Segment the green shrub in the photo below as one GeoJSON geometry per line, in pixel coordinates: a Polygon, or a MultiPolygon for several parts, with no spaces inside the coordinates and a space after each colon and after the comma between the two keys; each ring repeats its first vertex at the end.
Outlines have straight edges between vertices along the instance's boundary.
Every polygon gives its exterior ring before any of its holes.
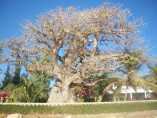
{"type": "Polygon", "coordinates": [[[34,113],[43,114],[43,113],[50,114],[85,114],[92,114],[109,113],[132,112],[142,111],[149,110],[157,110],[157,102],[151,102],[147,103],[134,103],[116,104],[107,104],[89,105],[90,104],[84,105],[74,105],[56,106],[28,106],[10,105],[0,105],[0,114],[4,113],[5,114],[17,113],[24,114],[36,114],[34,113]]]}

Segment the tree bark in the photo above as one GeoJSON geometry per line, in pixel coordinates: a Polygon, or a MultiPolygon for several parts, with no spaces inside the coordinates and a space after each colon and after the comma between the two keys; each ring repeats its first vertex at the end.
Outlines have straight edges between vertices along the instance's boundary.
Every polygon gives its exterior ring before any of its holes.
{"type": "Polygon", "coordinates": [[[70,89],[69,85],[71,84],[64,84],[60,86],[62,87],[58,86],[57,86],[56,82],[55,84],[51,90],[50,95],[47,102],[50,103],[65,103],[63,102],[69,103],[67,102],[71,103],[69,102],[74,102],[74,99],[70,90],[70,89]]]}

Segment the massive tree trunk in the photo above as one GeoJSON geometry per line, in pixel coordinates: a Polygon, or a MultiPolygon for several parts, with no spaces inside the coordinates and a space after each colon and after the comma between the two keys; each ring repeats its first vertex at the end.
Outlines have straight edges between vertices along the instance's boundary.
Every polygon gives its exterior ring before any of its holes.
{"type": "Polygon", "coordinates": [[[62,103],[67,102],[65,103],[70,102],[74,102],[74,100],[72,94],[70,90],[70,83],[66,82],[67,83],[61,84],[59,86],[59,82],[57,81],[51,90],[49,98],[47,102],[50,103],[62,103]]]}

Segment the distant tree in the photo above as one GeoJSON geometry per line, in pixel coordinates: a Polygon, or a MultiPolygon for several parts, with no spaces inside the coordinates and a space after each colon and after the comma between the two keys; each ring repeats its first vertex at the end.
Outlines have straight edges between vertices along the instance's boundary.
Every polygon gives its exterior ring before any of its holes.
{"type": "Polygon", "coordinates": [[[11,83],[12,77],[10,71],[10,65],[8,63],[6,71],[4,74],[5,75],[3,81],[2,80],[3,85],[3,89],[4,88],[10,83],[11,83]]]}
{"type": "Polygon", "coordinates": [[[15,68],[14,75],[12,78],[11,83],[16,84],[14,85],[19,85],[21,81],[20,70],[21,72],[21,65],[19,64],[15,64],[15,68]]]}
{"type": "Polygon", "coordinates": [[[2,81],[0,81],[0,88],[4,87],[3,86],[2,81]]]}
{"type": "MultiPolygon", "coordinates": [[[[116,68],[123,59],[128,58],[129,55],[123,53],[123,49],[127,47],[131,50],[137,50],[141,42],[138,37],[138,27],[144,24],[143,23],[142,20],[134,20],[129,10],[127,9],[122,10],[118,5],[113,5],[106,3],[101,6],[101,7],[93,9],[85,10],[81,11],[71,7],[67,9],[58,8],[57,10],[52,10],[40,16],[36,23],[26,22],[22,36],[13,38],[6,43],[7,50],[9,50],[10,54],[4,55],[7,61],[14,63],[18,62],[24,66],[27,71],[31,72],[35,71],[50,75],[51,76],[55,76],[57,79],[53,88],[52,88],[48,102],[54,103],[59,102],[72,102],[73,98],[71,92],[71,87],[70,89],[72,83],[84,83],[88,80],[89,76],[96,72],[102,72],[112,70],[116,68]],[[46,53],[53,61],[43,63],[39,63],[38,60],[43,53],[46,53]]],[[[144,58],[142,57],[135,59],[140,61],[144,58]]]]}

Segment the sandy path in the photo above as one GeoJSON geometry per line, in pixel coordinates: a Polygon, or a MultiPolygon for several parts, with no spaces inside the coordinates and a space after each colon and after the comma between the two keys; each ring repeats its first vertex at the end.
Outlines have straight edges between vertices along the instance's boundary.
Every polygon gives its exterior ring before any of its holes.
{"type": "Polygon", "coordinates": [[[51,114],[35,115],[26,115],[22,117],[25,118],[157,118],[157,110],[152,110],[154,111],[144,111],[140,112],[124,113],[118,113],[102,114],[94,114],[78,115],[59,115],[51,114]]]}

